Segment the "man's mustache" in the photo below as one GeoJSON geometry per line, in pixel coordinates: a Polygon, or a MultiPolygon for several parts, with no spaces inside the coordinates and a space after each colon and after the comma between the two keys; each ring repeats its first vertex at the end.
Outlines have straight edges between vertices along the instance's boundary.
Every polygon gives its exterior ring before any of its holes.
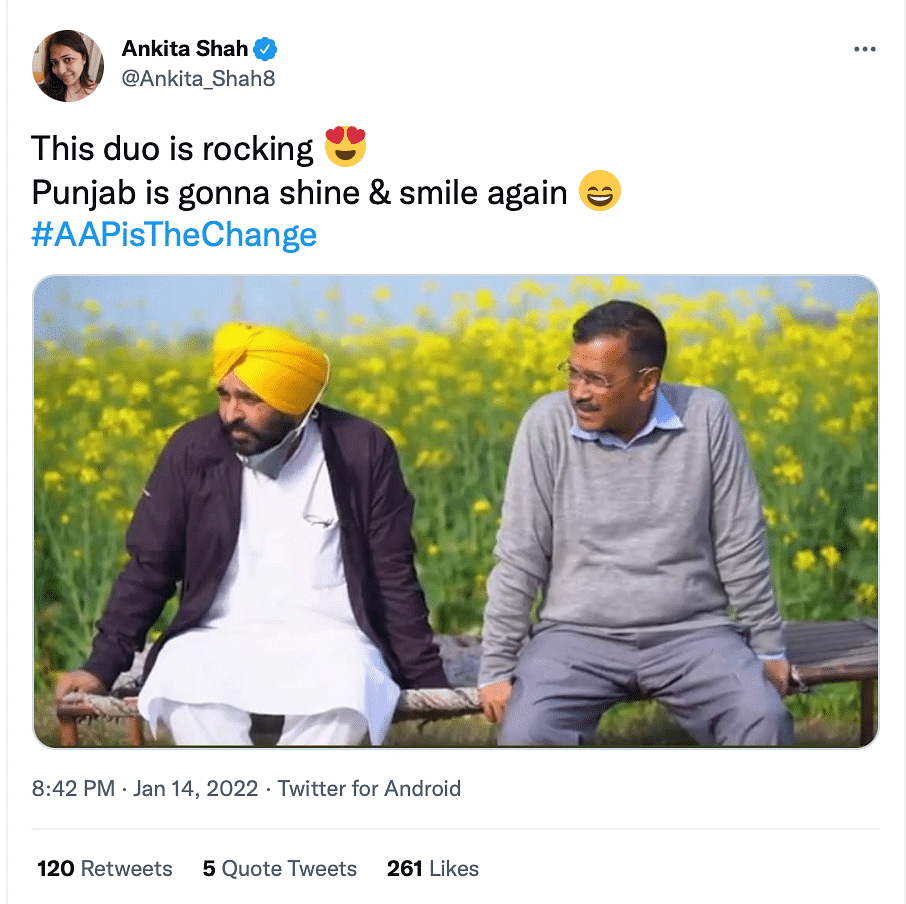
{"type": "Polygon", "coordinates": [[[230,433],[234,432],[238,429],[253,436],[258,436],[258,434],[241,419],[232,422],[223,424],[225,430],[230,433]]]}

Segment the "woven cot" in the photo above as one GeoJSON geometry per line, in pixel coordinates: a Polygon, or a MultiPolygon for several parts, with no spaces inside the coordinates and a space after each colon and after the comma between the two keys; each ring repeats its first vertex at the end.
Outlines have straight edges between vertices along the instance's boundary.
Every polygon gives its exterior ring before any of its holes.
{"type": "MultiPolygon", "coordinates": [[[[793,666],[790,693],[806,693],[813,685],[853,681],[860,684],[860,744],[868,744],[874,736],[874,685],[878,672],[878,619],[863,618],[844,621],[787,623],[785,630],[788,657],[793,666]]],[[[445,719],[480,712],[476,685],[481,652],[480,637],[439,635],[435,637],[451,688],[404,690],[401,695],[393,721],[445,719]]],[[[77,722],[85,718],[129,719],[130,744],[140,746],[144,737],[136,705],[145,652],[136,655],[131,669],[119,677],[110,695],[69,694],[57,706],[61,744],[74,747],[78,742],[77,722]]]]}

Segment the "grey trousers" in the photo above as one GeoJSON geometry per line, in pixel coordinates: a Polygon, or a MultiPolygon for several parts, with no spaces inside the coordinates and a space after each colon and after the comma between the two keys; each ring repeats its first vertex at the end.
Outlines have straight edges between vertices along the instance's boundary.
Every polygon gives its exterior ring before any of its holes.
{"type": "Polygon", "coordinates": [[[522,651],[514,674],[513,688],[497,744],[527,746],[590,744],[602,713],[615,704],[630,699],[656,698],[670,709],[682,727],[699,743],[707,745],[788,745],[794,742],[792,718],[775,687],[764,677],[762,661],[757,658],[736,628],[730,625],[683,632],[635,632],[619,639],[583,633],[563,624],[541,622],[522,651]]]}

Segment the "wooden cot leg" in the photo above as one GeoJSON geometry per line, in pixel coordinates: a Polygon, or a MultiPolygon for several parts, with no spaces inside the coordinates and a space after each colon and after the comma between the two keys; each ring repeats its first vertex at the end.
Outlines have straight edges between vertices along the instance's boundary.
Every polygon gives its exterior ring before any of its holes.
{"type": "Polygon", "coordinates": [[[142,747],[144,743],[143,729],[142,725],[143,721],[141,717],[136,716],[127,718],[128,741],[129,745],[135,747],[142,747]]]}
{"type": "Polygon", "coordinates": [[[60,744],[64,747],[74,747],[78,745],[78,730],[76,718],[68,717],[58,716],[60,744]]]}
{"type": "Polygon", "coordinates": [[[860,682],[860,746],[867,746],[874,738],[875,734],[874,713],[875,698],[874,690],[875,682],[872,678],[860,682]]]}

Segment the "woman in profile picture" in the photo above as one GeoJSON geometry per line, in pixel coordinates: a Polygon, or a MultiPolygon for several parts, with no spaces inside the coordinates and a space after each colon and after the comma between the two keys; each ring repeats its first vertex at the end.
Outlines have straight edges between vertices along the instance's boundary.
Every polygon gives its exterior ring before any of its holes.
{"type": "Polygon", "coordinates": [[[44,50],[43,83],[39,86],[44,93],[55,100],[66,102],[74,102],[82,100],[87,97],[94,91],[99,79],[92,80],[89,75],[89,50],[81,34],[72,30],[57,31],[44,40],[44,50]]]}

